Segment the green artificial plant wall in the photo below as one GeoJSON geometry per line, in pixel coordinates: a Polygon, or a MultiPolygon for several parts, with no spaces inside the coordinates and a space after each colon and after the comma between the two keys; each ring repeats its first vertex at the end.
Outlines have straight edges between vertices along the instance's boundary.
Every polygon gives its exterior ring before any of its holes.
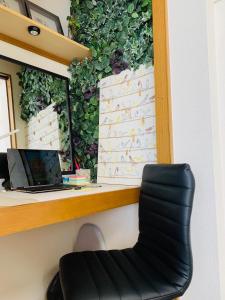
{"type": "Polygon", "coordinates": [[[92,178],[96,178],[96,170],[98,147],[99,97],[98,84],[100,79],[113,74],[118,74],[125,69],[130,68],[136,69],[142,64],[152,63],[153,59],[152,7],[152,0],[71,0],[71,16],[68,17],[70,33],[76,41],[90,48],[92,53],[92,59],[86,59],[82,62],[74,61],[70,67],[71,77],[72,114],[73,128],[73,141],[75,152],[75,159],[82,167],[92,169],[92,178]]]}

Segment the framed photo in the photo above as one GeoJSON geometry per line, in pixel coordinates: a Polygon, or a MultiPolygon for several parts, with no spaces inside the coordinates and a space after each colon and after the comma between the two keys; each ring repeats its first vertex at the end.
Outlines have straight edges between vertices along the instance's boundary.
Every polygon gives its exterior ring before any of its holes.
{"type": "Polygon", "coordinates": [[[63,31],[59,17],[50,12],[35,4],[29,1],[25,0],[27,11],[28,17],[38,22],[55,31],[63,35],[64,35],[63,31]]]}
{"type": "Polygon", "coordinates": [[[24,15],[27,16],[26,6],[25,4],[25,0],[0,0],[0,5],[2,5],[24,15]]]}

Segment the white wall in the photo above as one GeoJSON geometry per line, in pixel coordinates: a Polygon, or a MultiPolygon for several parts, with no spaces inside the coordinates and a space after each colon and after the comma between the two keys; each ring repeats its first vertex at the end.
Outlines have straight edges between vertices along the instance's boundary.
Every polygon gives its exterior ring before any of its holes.
{"type": "Polygon", "coordinates": [[[202,299],[207,300],[220,299],[218,251],[216,209],[214,177],[213,144],[211,110],[210,85],[209,76],[208,53],[207,12],[207,1],[203,0],[182,0],[176,1],[172,0],[168,0],[169,16],[169,33],[171,76],[173,122],[174,154],[175,162],[187,162],[191,164],[196,180],[196,194],[194,204],[192,223],[192,236],[194,260],[194,274],[192,283],[188,291],[184,297],[187,300],[195,300],[202,299]]]}
{"type": "Polygon", "coordinates": [[[0,40],[0,55],[2,55],[29,64],[58,74],[64,76],[69,77],[69,73],[66,66],[64,65],[40,56],[36,54],[27,51],[21,48],[11,45],[0,40]]]}
{"type": "Polygon", "coordinates": [[[216,193],[217,217],[217,226],[218,230],[217,234],[218,238],[219,262],[220,271],[221,299],[225,299],[225,220],[225,184],[224,186],[225,178],[225,130],[224,132],[225,124],[225,88],[224,84],[225,80],[225,59],[224,55],[225,49],[225,0],[208,0],[208,13],[209,57],[210,78],[211,98],[212,123],[213,135],[214,157],[214,168],[216,193]]]}
{"type": "Polygon", "coordinates": [[[48,284],[57,270],[60,257],[66,253],[73,251],[75,241],[78,230],[84,223],[93,223],[99,226],[102,231],[106,241],[107,248],[111,249],[127,247],[131,246],[136,241],[137,235],[137,205],[133,205],[113,210],[77,220],[63,223],[5,237],[0,238],[0,299],[9,300],[44,300],[48,284]]]}
{"type": "Polygon", "coordinates": [[[20,97],[22,90],[20,85],[19,84],[19,78],[16,74],[21,71],[21,66],[4,60],[0,59],[0,72],[6,73],[6,74],[11,76],[12,83],[12,87],[13,103],[14,110],[15,128],[20,130],[19,131],[16,135],[17,147],[20,148],[26,148],[26,122],[23,121],[20,116],[21,116],[20,97]]]}
{"type": "MultiPolygon", "coordinates": [[[[10,132],[9,109],[8,111],[8,98],[7,93],[6,80],[1,78],[0,79],[0,125],[1,123],[0,130],[0,136],[2,136],[10,132]]],[[[9,136],[8,138],[1,139],[0,142],[0,152],[6,152],[8,147],[9,149],[11,145],[10,138],[9,136]]],[[[0,71],[1,73],[1,69],[0,71]]]]}

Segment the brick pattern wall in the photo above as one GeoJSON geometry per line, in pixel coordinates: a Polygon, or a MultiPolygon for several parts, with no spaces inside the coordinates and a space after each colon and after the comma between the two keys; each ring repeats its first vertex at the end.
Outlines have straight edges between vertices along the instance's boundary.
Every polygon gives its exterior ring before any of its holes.
{"type": "Polygon", "coordinates": [[[34,117],[32,117],[28,124],[26,129],[27,133],[27,138],[26,136],[27,144],[27,148],[32,149],[39,149],[56,150],[60,150],[60,133],[59,128],[58,117],[57,113],[53,111],[54,104],[51,104],[45,109],[41,111],[34,117]]]}
{"type": "Polygon", "coordinates": [[[134,185],[140,184],[144,165],[148,163],[155,163],[157,159],[156,156],[156,138],[155,115],[154,68],[142,66],[136,71],[127,70],[117,75],[113,75],[103,79],[100,82],[100,110],[99,133],[98,177],[98,183],[108,183],[134,185]]]}

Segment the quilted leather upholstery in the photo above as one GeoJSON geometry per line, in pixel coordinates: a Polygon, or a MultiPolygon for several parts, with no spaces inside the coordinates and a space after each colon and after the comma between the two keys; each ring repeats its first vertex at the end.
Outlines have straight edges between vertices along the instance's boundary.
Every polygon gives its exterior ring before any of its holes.
{"type": "Polygon", "coordinates": [[[181,165],[148,165],[144,168],[139,207],[139,226],[140,232],[138,241],[134,247],[130,249],[73,253],[65,255],[60,261],[60,280],[65,300],[145,300],[149,299],[170,300],[184,294],[191,280],[192,274],[192,259],[190,241],[190,220],[194,190],[194,179],[189,165],[183,164],[181,165]]]}

